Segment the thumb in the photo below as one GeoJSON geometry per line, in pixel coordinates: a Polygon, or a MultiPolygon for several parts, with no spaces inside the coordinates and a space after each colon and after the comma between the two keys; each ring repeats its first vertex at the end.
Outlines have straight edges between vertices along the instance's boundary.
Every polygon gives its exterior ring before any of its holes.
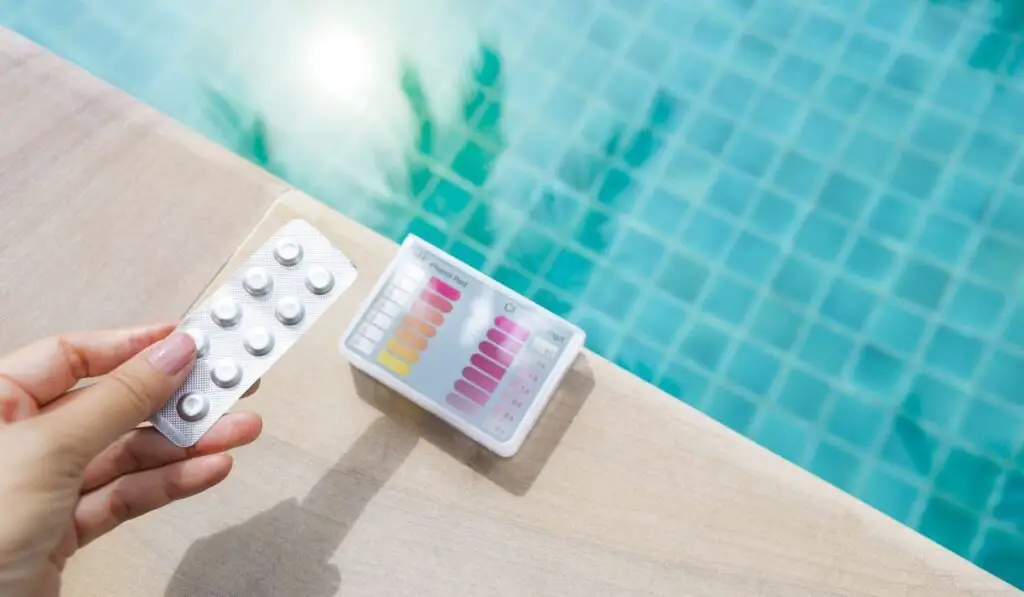
{"type": "Polygon", "coordinates": [[[184,382],[194,365],[196,353],[195,343],[188,334],[176,332],[129,360],[91,386],[80,391],[80,395],[43,417],[58,443],[66,445],[87,462],[120,437],[147,419],[161,407],[184,382]]]}

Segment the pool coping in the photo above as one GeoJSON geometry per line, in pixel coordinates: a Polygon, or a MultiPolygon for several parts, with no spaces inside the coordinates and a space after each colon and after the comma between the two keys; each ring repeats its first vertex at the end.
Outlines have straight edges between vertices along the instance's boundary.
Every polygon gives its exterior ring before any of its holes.
{"type": "Polygon", "coordinates": [[[72,559],[65,584],[67,595],[151,595],[184,587],[216,594],[225,577],[250,573],[244,566],[190,564],[209,539],[231,534],[290,496],[346,528],[339,546],[325,558],[344,569],[345,590],[363,594],[442,594],[489,586],[478,578],[504,574],[508,561],[516,562],[512,594],[675,594],[696,586],[707,595],[766,594],[812,595],[831,594],[1014,595],[1016,589],[589,351],[578,360],[565,387],[520,455],[508,462],[496,459],[342,364],[335,346],[341,331],[398,246],[10,31],[0,27],[0,289],[0,296],[18,318],[0,316],[0,353],[43,333],[177,317],[221,274],[221,268],[290,217],[306,217],[338,243],[359,266],[360,278],[310,337],[279,363],[248,408],[265,414],[266,436],[237,454],[236,471],[222,487],[125,526],[72,559]],[[354,510],[309,501],[333,470],[344,480],[380,476],[369,497],[354,510]],[[435,551],[462,565],[460,574],[437,574],[435,551]],[[293,394],[311,397],[297,405],[288,401],[293,394]]]}

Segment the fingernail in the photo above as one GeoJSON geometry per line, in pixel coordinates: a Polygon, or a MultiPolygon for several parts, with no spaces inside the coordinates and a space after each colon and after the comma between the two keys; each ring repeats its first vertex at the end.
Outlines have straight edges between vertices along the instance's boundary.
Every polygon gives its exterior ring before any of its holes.
{"type": "Polygon", "coordinates": [[[179,373],[194,360],[196,349],[194,341],[188,334],[177,332],[154,345],[149,354],[149,362],[155,367],[167,375],[175,375],[179,373]]]}

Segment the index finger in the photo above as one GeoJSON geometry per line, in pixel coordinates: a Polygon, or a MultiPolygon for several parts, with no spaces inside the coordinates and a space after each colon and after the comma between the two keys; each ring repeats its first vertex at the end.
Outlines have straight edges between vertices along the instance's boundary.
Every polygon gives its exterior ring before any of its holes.
{"type": "Polygon", "coordinates": [[[149,346],[169,335],[175,328],[176,323],[164,323],[136,328],[78,332],[54,336],[37,341],[0,358],[0,388],[11,384],[14,394],[35,401],[40,408],[56,399],[82,379],[107,374],[149,346]]]}

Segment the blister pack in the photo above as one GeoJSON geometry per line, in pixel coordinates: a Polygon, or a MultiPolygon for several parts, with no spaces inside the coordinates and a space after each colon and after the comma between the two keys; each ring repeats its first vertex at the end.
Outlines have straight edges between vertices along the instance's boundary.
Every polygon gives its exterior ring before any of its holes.
{"type": "Polygon", "coordinates": [[[582,348],[585,336],[582,330],[415,236],[409,235],[341,339],[340,350],[355,366],[444,420],[500,456],[510,457],[517,452],[562,378],[582,348]]]}
{"type": "Polygon", "coordinates": [[[178,329],[192,335],[197,347],[197,360],[194,370],[173,396],[153,417],[152,424],[174,444],[184,447],[194,445],[212,426],[316,321],[347,289],[356,278],[356,269],[349,259],[308,222],[295,219],[285,225],[231,274],[228,280],[186,316],[178,329]]]}

